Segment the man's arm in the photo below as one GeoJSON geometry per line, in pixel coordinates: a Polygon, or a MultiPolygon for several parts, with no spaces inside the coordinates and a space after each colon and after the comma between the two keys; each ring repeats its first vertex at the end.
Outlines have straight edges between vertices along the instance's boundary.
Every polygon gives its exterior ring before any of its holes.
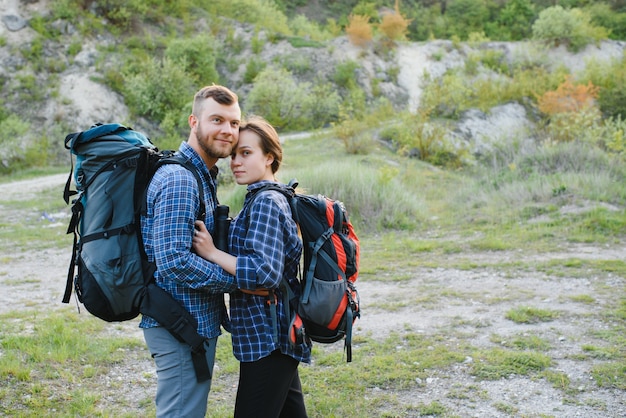
{"type": "Polygon", "coordinates": [[[197,190],[197,182],[192,173],[182,167],[169,165],[161,168],[155,175],[155,180],[151,186],[157,188],[154,203],[154,243],[155,257],[160,279],[165,281],[169,280],[193,289],[201,289],[216,293],[223,293],[233,291],[236,287],[234,277],[226,273],[218,266],[200,257],[191,251],[191,247],[195,220],[199,205],[199,194],[197,190]]]}

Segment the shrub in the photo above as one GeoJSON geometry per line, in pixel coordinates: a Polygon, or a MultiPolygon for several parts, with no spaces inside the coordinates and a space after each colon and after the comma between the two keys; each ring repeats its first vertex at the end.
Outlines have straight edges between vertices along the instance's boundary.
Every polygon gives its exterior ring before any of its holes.
{"type": "Polygon", "coordinates": [[[456,149],[448,139],[448,129],[440,123],[429,119],[429,114],[423,111],[421,111],[416,114],[405,114],[401,119],[400,124],[394,127],[391,137],[392,141],[397,148],[399,152],[410,157],[416,158],[434,165],[452,168],[460,167],[467,151],[461,148],[456,149]]]}
{"type": "Polygon", "coordinates": [[[471,88],[463,77],[455,70],[450,70],[438,79],[431,82],[427,85],[423,92],[421,106],[425,112],[434,116],[440,116],[448,118],[458,118],[461,112],[467,108],[471,88]]]}
{"type": "Polygon", "coordinates": [[[367,154],[369,150],[369,143],[371,143],[371,133],[367,132],[367,126],[362,121],[355,119],[347,119],[334,126],[333,131],[334,135],[342,141],[346,150],[350,154],[367,154]]]}
{"type": "Polygon", "coordinates": [[[124,87],[125,96],[130,109],[138,116],[145,116],[161,122],[170,111],[178,112],[189,103],[197,85],[181,67],[166,57],[162,62],[157,60],[148,60],[138,65],[138,71],[127,78],[124,87]]]}
{"type": "Polygon", "coordinates": [[[80,11],[80,9],[77,5],[75,0],[56,0],[50,4],[53,20],[60,19],[72,21],[76,21],[80,11]]]}
{"type": "Polygon", "coordinates": [[[23,151],[25,148],[25,135],[29,132],[30,128],[28,123],[20,119],[17,115],[12,114],[0,121],[0,146],[3,151],[3,155],[0,161],[0,172],[5,172],[10,171],[15,163],[23,159],[23,151]]]}
{"type": "Polygon", "coordinates": [[[483,65],[488,68],[496,72],[503,73],[508,73],[508,67],[506,61],[504,52],[499,50],[483,50],[480,55],[480,60],[483,65]]]}
{"type": "Polygon", "coordinates": [[[348,93],[343,99],[342,108],[341,106],[339,117],[340,120],[352,119],[363,120],[367,114],[368,108],[365,92],[361,89],[353,88],[348,93]]]}
{"type": "Polygon", "coordinates": [[[313,71],[313,68],[310,55],[308,54],[295,53],[291,54],[284,54],[278,57],[276,57],[275,62],[281,65],[293,74],[302,76],[313,71]]]}
{"type": "Polygon", "coordinates": [[[591,24],[589,15],[576,8],[567,10],[560,6],[552,6],[540,12],[539,17],[532,26],[533,38],[557,46],[563,44],[573,51],[578,51],[590,43],[596,41],[607,38],[608,34],[607,30],[601,27],[596,27],[591,24]]]}
{"type": "Polygon", "coordinates": [[[566,112],[553,114],[550,118],[549,124],[547,127],[547,132],[550,140],[570,142],[578,139],[596,142],[597,138],[592,134],[598,132],[598,125],[602,119],[598,108],[591,106],[575,112],[566,112]]]}
{"type": "Polygon", "coordinates": [[[352,60],[347,60],[336,65],[335,70],[333,74],[333,80],[338,86],[338,87],[350,90],[356,87],[355,76],[355,71],[359,68],[359,64],[352,60]]]}
{"type": "Polygon", "coordinates": [[[490,18],[486,0],[456,0],[449,3],[444,16],[448,24],[446,30],[448,36],[456,35],[461,40],[466,40],[470,33],[483,31],[484,26],[490,18]]]}
{"type": "Polygon", "coordinates": [[[338,120],[339,114],[339,110],[341,106],[341,98],[332,84],[318,80],[310,88],[308,99],[302,112],[309,117],[310,123],[308,126],[315,128],[324,127],[338,120]]]}
{"type": "MultiPolygon", "coordinates": [[[[500,13],[498,18],[497,39],[512,41],[521,41],[529,38],[532,33],[532,21],[536,18],[535,7],[530,0],[509,0],[500,13]]],[[[495,37],[497,33],[492,33],[491,36],[495,37]]]]}
{"type": "Polygon", "coordinates": [[[246,99],[245,106],[248,112],[262,115],[278,129],[287,130],[301,130],[321,127],[331,122],[337,118],[340,100],[339,96],[329,84],[320,82],[313,86],[309,83],[302,83],[298,84],[292,74],[284,68],[278,68],[270,66],[260,72],[256,79],[253,87],[246,99]]]}
{"type": "Polygon", "coordinates": [[[346,28],[346,32],[350,42],[359,47],[363,47],[370,43],[373,37],[373,30],[372,26],[369,22],[370,18],[368,16],[356,15],[349,15],[349,23],[346,28]]]}
{"type": "Polygon", "coordinates": [[[120,31],[129,31],[138,25],[139,21],[161,22],[165,19],[166,13],[163,9],[165,2],[160,2],[157,0],[150,1],[140,0],[106,0],[108,1],[94,3],[93,6],[97,15],[104,18],[116,28],[120,31]]]}
{"type": "Polygon", "coordinates": [[[258,74],[265,69],[266,63],[262,60],[254,57],[249,59],[246,66],[243,78],[244,83],[250,84],[253,83],[258,74]]]}
{"type": "Polygon", "coordinates": [[[36,15],[29,21],[29,26],[42,37],[46,39],[58,39],[60,35],[60,31],[52,26],[46,19],[40,16],[36,15]]]}
{"type": "Polygon", "coordinates": [[[579,84],[575,85],[572,81],[572,76],[568,75],[562,85],[561,83],[555,91],[548,91],[538,98],[538,107],[541,112],[549,116],[561,113],[572,112],[578,112],[583,111],[593,106],[598,94],[598,88],[589,81],[587,85],[579,84]]]}
{"type": "Polygon", "coordinates": [[[626,91],[624,87],[626,84],[626,53],[621,59],[615,60],[608,65],[605,61],[598,61],[588,62],[586,66],[584,78],[600,88],[599,91],[598,104],[600,109],[605,117],[619,117],[626,118],[626,91]]]}
{"type": "Polygon", "coordinates": [[[165,56],[173,62],[171,63],[181,66],[184,71],[194,78],[194,83],[200,85],[219,84],[219,76],[216,67],[216,50],[215,41],[210,35],[202,34],[191,38],[181,38],[170,41],[165,51],[165,56]]]}
{"type": "Polygon", "coordinates": [[[626,39],[626,9],[622,9],[622,13],[613,10],[609,4],[602,2],[591,4],[586,8],[591,16],[591,22],[596,25],[606,28],[610,31],[609,38],[616,40],[622,40],[626,39]]]}
{"type": "Polygon", "coordinates": [[[366,17],[371,21],[378,23],[380,22],[378,9],[376,4],[374,2],[364,1],[359,1],[352,9],[351,14],[366,17]]]}
{"type": "Polygon", "coordinates": [[[317,23],[313,22],[308,19],[303,15],[298,15],[289,21],[289,26],[295,35],[299,37],[304,37],[310,39],[314,41],[322,41],[330,39],[331,35],[326,31],[320,27],[317,23]]]}
{"type": "Polygon", "coordinates": [[[394,13],[388,12],[383,15],[382,21],[378,26],[382,33],[390,39],[393,40],[404,40],[407,32],[407,29],[411,21],[404,18],[401,14],[399,8],[399,0],[395,1],[394,13]]]}
{"type": "Polygon", "coordinates": [[[549,116],[549,123],[547,131],[551,140],[562,141],[572,141],[576,139],[582,139],[586,133],[600,122],[601,115],[594,102],[599,89],[590,82],[586,85],[572,83],[572,76],[567,76],[565,81],[559,85],[555,91],[548,91],[538,98],[538,107],[541,112],[549,116]]]}
{"type": "Polygon", "coordinates": [[[612,117],[604,120],[599,130],[595,141],[604,149],[612,153],[624,155],[626,154],[626,120],[622,120],[621,115],[614,118],[612,117]]]}

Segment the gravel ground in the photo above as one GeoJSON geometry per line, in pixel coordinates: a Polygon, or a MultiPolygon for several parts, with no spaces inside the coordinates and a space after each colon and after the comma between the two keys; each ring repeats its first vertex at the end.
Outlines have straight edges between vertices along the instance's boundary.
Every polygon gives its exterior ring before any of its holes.
{"type": "MultiPolygon", "coordinates": [[[[592,376],[591,368],[602,359],[578,361],[585,345],[601,346],[607,343],[594,337],[594,331],[608,329],[615,325],[600,313],[624,294],[626,278],[609,273],[582,278],[543,274],[526,267],[518,271],[483,268],[468,270],[421,267],[417,266],[402,272],[405,281],[392,281],[385,277],[363,276],[358,285],[362,303],[362,318],[357,322],[356,333],[383,340],[393,331],[419,333],[442,337],[452,346],[466,339],[478,349],[498,346],[491,336],[498,335],[505,345],[507,339],[521,335],[537,336],[549,342],[551,347],[547,353],[553,360],[550,370],[566,374],[571,383],[569,392],[557,389],[544,378],[515,376],[493,381],[476,380],[469,372],[473,357],[448,369],[434,370],[427,379],[418,379],[410,390],[393,393],[400,402],[407,405],[428,404],[435,400],[444,405],[450,415],[464,417],[619,417],[626,416],[626,394],[623,390],[599,388],[592,376]],[[553,321],[534,324],[519,324],[505,319],[505,312],[520,305],[558,311],[562,314],[553,321]],[[594,299],[594,303],[582,303],[573,297],[587,295],[594,299]],[[427,304],[413,302],[425,297],[432,301],[427,304]],[[391,305],[401,308],[387,309],[391,305]]],[[[68,235],[68,248],[46,250],[35,253],[5,254],[0,269],[0,313],[27,310],[47,312],[68,307],[60,303],[70,254],[70,239],[68,235]]],[[[130,361],[116,366],[102,377],[103,403],[128,408],[129,412],[142,415],[143,405],[152,398],[156,384],[152,362],[146,350],[130,355],[130,361]]],[[[590,245],[576,245],[550,253],[528,254],[521,252],[493,252],[451,255],[483,264],[517,260],[527,264],[569,258],[604,260],[624,259],[625,246],[598,247],[590,245]]],[[[3,201],[25,199],[47,188],[61,189],[67,175],[57,175],[0,185],[0,209],[3,201]]],[[[123,334],[143,339],[135,321],[108,326],[112,337],[123,334]]],[[[220,388],[213,396],[231,403],[236,389],[235,381],[215,382],[220,388]]],[[[42,226],[66,223],[65,213],[40,218],[42,226]]],[[[374,396],[381,391],[389,392],[389,388],[368,388],[368,395],[374,396]]],[[[359,362],[358,345],[354,349],[355,367],[359,362]]]]}

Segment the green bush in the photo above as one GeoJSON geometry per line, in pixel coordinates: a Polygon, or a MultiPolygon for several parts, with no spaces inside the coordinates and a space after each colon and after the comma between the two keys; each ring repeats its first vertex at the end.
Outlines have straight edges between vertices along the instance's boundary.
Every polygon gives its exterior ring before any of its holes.
{"type": "Polygon", "coordinates": [[[289,27],[287,16],[280,10],[274,1],[268,0],[213,0],[203,2],[203,8],[212,15],[227,17],[238,21],[257,25],[270,31],[286,35],[292,35],[292,31],[289,27]]]}
{"type": "Polygon", "coordinates": [[[165,51],[165,57],[171,60],[173,64],[180,65],[185,72],[193,77],[196,84],[202,86],[202,85],[219,84],[219,76],[216,67],[216,42],[213,37],[207,34],[201,34],[191,38],[181,38],[175,39],[169,42],[165,51]]]}
{"type": "Polygon", "coordinates": [[[30,125],[26,122],[22,120],[16,115],[10,114],[0,122],[0,146],[3,151],[3,155],[0,161],[0,172],[10,172],[14,167],[14,165],[24,159],[24,151],[26,147],[26,135],[30,130],[30,125]]]}
{"type": "Polygon", "coordinates": [[[504,52],[499,50],[483,50],[480,55],[480,62],[486,67],[496,72],[501,73],[508,73],[509,70],[505,58],[506,58],[504,52]]]}
{"type": "MultiPolygon", "coordinates": [[[[580,140],[589,140],[588,135],[596,130],[601,120],[601,115],[599,111],[596,107],[590,107],[576,112],[562,112],[551,115],[547,130],[548,139],[552,141],[565,142],[580,140]]],[[[591,142],[597,142],[594,137],[591,142]]]]}
{"type": "Polygon", "coordinates": [[[529,0],[509,0],[500,12],[495,25],[487,23],[485,27],[490,38],[506,41],[521,41],[529,38],[532,33],[532,22],[536,19],[535,5],[529,0]]]}
{"type": "Polygon", "coordinates": [[[258,58],[253,57],[247,61],[243,79],[244,83],[248,84],[252,84],[255,80],[259,73],[263,71],[266,67],[266,63],[262,60],[258,58]]]}
{"type": "Polygon", "coordinates": [[[308,54],[296,53],[290,54],[285,54],[278,56],[274,59],[275,63],[282,66],[291,73],[298,76],[303,76],[313,72],[314,70],[311,60],[311,56],[307,53],[308,54]]]}
{"type": "Polygon", "coordinates": [[[76,21],[80,13],[81,9],[77,3],[80,2],[77,0],[57,0],[50,3],[53,20],[60,19],[74,21],[76,21]]]}
{"type": "Polygon", "coordinates": [[[355,71],[359,68],[359,64],[357,62],[350,60],[339,63],[336,65],[335,70],[333,76],[333,81],[341,88],[348,90],[350,90],[356,87],[355,76],[355,71]]]}
{"type": "Polygon", "coordinates": [[[435,116],[457,119],[462,112],[468,108],[468,101],[470,96],[471,88],[467,83],[467,80],[456,70],[450,70],[445,74],[436,80],[424,79],[429,82],[423,92],[420,106],[425,112],[435,116]]]}
{"type": "Polygon", "coordinates": [[[615,60],[607,65],[606,61],[591,61],[587,63],[585,73],[581,80],[585,82],[591,82],[600,88],[599,92],[598,103],[600,109],[605,117],[619,117],[626,118],[626,91],[624,87],[626,84],[626,54],[624,54],[621,59],[615,60]]]}
{"type": "Polygon", "coordinates": [[[595,131],[598,132],[597,136],[593,138],[598,145],[609,152],[617,154],[626,155],[626,119],[622,119],[620,115],[616,117],[610,117],[604,120],[600,128],[595,131]]]}
{"type": "Polygon", "coordinates": [[[278,129],[285,131],[321,128],[337,120],[341,102],[341,98],[332,85],[319,79],[313,84],[305,82],[298,84],[292,74],[283,68],[278,68],[270,66],[260,72],[250,92],[245,99],[245,109],[250,113],[255,113],[264,117],[278,129]]]}
{"type": "Polygon", "coordinates": [[[617,40],[622,40],[626,39],[626,9],[622,9],[621,13],[612,9],[609,4],[601,2],[597,3],[594,2],[594,4],[590,4],[587,9],[591,17],[591,21],[594,25],[606,28],[610,31],[609,38],[617,40]]]}
{"type": "Polygon", "coordinates": [[[444,16],[447,21],[451,23],[447,29],[447,33],[448,37],[454,35],[458,36],[461,40],[467,40],[470,33],[475,32],[482,32],[485,24],[490,20],[489,11],[486,0],[456,0],[449,3],[444,16]]]}
{"type": "Polygon", "coordinates": [[[128,106],[135,115],[147,117],[157,121],[162,121],[170,111],[177,113],[189,103],[198,86],[180,65],[167,58],[161,61],[152,59],[138,64],[137,72],[127,77],[124,87],[124,91],[128,106]]]}
{"type": "Polygon", "coordinates": [[[448,129],[439,122],[430,120],[428,114],[423,112],[419,112],[416,114],[406,114],[400,119],[400,123],[392,128],[393,132],[390,136],[388,131],[387,134],[398,148],[398,151],[402,154],[428,162],[434,165],[452,168],[462,166],[462,162],[467,154],[467,150],[456,147],[447,139],[448,135],[448,129]]]}
{"type": "Polygon", "coordinates": [[[306,16],[302,15],[298,15],[289,21],[289,26],[292,31],[297,37],[301,37],[309,39],[318,42],[327,40],[331,38],[331,36],[328,32],[323,29],[316,23],[309,20],[306,16]]]}
{"type": "Polygon", "coordinates": [[[560,6],[554,6],[543,10],[539,13],[539,17],[532,26],[533,38],[557,46],[563,44],[573,51],[578,51],[590,43],[608,38],[608,32],[605,28],[593,26],[590,15],[577,8],[571,9],[565,9],[560,6]]]}
{"type": "Polygon", "coordinates": [[[279,130],[303,129],[311,124],[309,118],[303,110],[308,99],[310,84],[306,83],[299,85],[288,70],[271,66],[260,72],[256,79],[253,87],[245,100],[245,107],[248,113],[258,114],[264,117],[279,130]]]}
{"type": "Polygon", "coordinates": [[[42,37],[46,39],[51,39],[56,40],[59,38],[60,34],[59,30],[50,25],[48,20],[41,16],[37,15],[32,18],[29,22],[30,27],[42,37]]]}
{"type": "Polygon", "coordinates": [[[309,91],[308,98],[302,111],[308,115],[310,122],[306,125],[313,128],[319,128],[324,127],[337,121],[341,104],[341,98],[332,84],[317,79],[313,84],[309,91]]]}

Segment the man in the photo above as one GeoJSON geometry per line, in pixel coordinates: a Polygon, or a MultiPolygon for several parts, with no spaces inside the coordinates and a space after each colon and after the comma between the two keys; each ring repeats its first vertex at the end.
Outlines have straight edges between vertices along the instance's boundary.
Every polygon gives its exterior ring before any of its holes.
{"type": "MultiPolygon", "coordinates": [[[[206,354],[209,370],[213,369],[217,339],[224,316],[223,294],[236,289],[234,277],[223,272],[220,267],[203,259],[191,251],[194,226],[200,207],[200,195],[197,181],[192,172],[178,164],[167,164],[157,170],[148,188],[146,215],[142,217],[141,224],[145,247],[149,260],[156,263],[155,283],[181,302],[198,323],[198,333],[207,339],[205,344],[206,354]]],[[[195,166],[202,180],[206,209],[205,223],[211,232],[214,227],[214,210],[217,204],[215,175],[217,159],[229,156],[238,139],[241,114],[237,95],[225,87],[212,85],[202,88],[195,95],[191,114],[188,119],[190,130],[188,140],[182,143],[178,152],[195,166]]],[[[179,341],[151,317],[144,315],[140,324],[148,347],[155,362],[157,373],[157,386],[156,401],[157,417],[204,417],[211,380],[197,382],[189,345],[179,341]]]]}

